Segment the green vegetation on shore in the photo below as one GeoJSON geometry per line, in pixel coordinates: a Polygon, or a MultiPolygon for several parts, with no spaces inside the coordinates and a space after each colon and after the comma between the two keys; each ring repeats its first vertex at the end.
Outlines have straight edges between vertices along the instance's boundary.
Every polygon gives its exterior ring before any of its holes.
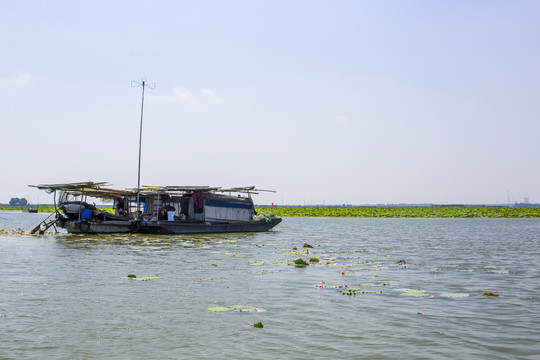
{"type": "MultiPolygon", "coordinates": [[[[27,206],[21,207],[23,206],[0,206],[0,210],[19,211],[27,212],[28,211],[28,207],[27,206]]],[[[41,206],[41,204],[38,208],[37,206],[38,212],[43,213],[53,213],[55,210],[54,206],[46,205],[41,206]]],[[[107,212],[114,213],[114,209],[111,208],[113,207],[97,207],[98,210],[107,212]]]]}
{"type": "MultiPolygon", "coordinates": [[[[456,206],[437,206],[433,207],[256,207],[256,213],[271,212],[280,217],[348,217],[371,218],[540,218],[540,208],[527,207],[522,208],[518,207],[478,207],[456,206]]],[[[28,207],[12,206],[0,206],[0,210],[28,211],[28,207]]],[[[49,213],[54,212],[54,206],[39,206],[39,212],[49,213]]],[[[110,212],[115,211],[110,207],[99,207],[98,210],[110,212]]]]}
{"type": "Polygon", "coordinates": [[[271,212],[280,217],[349,217],[372,218],[540,218],[540,208],[486,207],[446,206],[440,207],[331,207],[256,207],[257,212],[271,212]]]}

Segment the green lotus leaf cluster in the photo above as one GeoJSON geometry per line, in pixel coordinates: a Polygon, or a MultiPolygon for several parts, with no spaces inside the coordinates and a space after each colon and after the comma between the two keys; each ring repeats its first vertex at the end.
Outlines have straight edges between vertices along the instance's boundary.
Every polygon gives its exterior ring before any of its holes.
{"type": "Polygon", "coordinates": [[[432,207],[270,207],[256,207],[257,212],[273,211],[278,217],[350,217],[373,218],[540,218],[540,208],[528,208],[485,206],[470,207],[466,206],[434,206],[432,207]]]}

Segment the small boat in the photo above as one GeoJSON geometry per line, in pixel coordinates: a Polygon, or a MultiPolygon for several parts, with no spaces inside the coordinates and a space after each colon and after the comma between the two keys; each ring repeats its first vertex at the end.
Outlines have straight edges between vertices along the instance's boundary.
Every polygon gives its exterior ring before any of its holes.
{"type": "Polygon", "coordinates": [[[92,234],[109,233],[187,234],[246,232],[260,232],[270,230],[283,220],[271,213],[257,214],[251,195],[263,191],[254,187],[225,188],[202,186],[146,186],[141,189],[133,189],[121,190],[109,188],[106,182],[83,182],[79,183],[30,185],[55,194],[55,219],[46,219],[31,231],[43,233],[52,226],[64,228],[68,233],[88,233],[92,234]],[[107,211],[100,211],[92,204],[88,203],[88,197],[98,198],[113,201],[114,214],[107,211]]]}

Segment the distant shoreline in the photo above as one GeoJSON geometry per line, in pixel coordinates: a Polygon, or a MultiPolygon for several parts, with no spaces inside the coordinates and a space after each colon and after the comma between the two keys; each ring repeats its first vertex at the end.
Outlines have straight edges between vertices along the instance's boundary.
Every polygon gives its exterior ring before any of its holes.
{"type": "Polygon", "coordinates": [[[540,218],[540,208],[524,207],[488,207],[450,206],[424,207],[416,206],[418,207],[256,207],[257,212],[272,212],[276,215],[282,217],[345,217],[368,218],[540,218]]]}
{"type": "MultiPolygon", "coordinates": [[[[302,207],[278,207],[256,206],[257,213],[271,212],[280,217],[344,217],[367,218],[540,218],[540,208],[534,207],[479,206],[475,207],[471,206],[448,206],[426,207],[419,206],[403,207],[317,207],[310,206],[302,207]]],[[[0,206],[0,210],[7,211],[28,211],[28,207],[6,206],[0,206]]],[[[39,206],[39,212],[50,213],[54,212],[54,206],[39,206]]],[[[115,211],[110,207],[105,206],[97,208],[100,210],[110,212],[115,211]]]]}

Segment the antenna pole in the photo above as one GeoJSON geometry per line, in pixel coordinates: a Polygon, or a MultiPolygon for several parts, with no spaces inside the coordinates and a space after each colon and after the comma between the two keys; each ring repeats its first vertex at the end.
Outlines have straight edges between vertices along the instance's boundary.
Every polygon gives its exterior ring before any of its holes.
{"type": "Polygon", "coordinates": [[[139,215],[140,205],[139,197],[140,193],[140,179],[141,157],[142,135],[143,118],[144,100],[145,80],[143,80],[142,83],[142,94],[141,109],[140,130],[139,144],[138,159],[138,172],[137,193],[137,219],[139,215]]]}
{"type": "Polygon", "coordinates": [[[140,200],[139,202],[140,194],[140,181],[141,159],[142,137],[143,121],[144,99],[145,86],[151,89],[155,89],[155,83],[147,84],[144,77],[140,83],[132,80],[131,87],[141,86],[142,88],[141,112],[140,123],[139,149],[138,156],[138,171],[137,194],[137,212],[135,216],[138,220],[140,208],[140,200]]]}

